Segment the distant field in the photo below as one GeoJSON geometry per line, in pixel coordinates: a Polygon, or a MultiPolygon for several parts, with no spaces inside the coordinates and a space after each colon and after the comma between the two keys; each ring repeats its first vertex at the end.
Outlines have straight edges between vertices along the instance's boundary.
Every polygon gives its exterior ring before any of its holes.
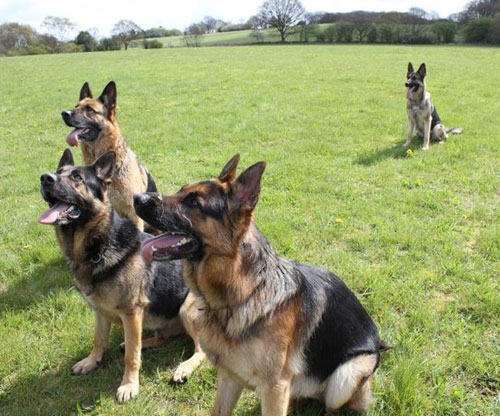
{"type": "MultiPolygon", "coordinates": [[[[251,36],[252,30],[241,30],[243,31],[222,32],[212,33],[205,35],[200,43],[202,46],[235,45],[257,43],[257,39],[251,36]]],[[[171,36],[173,37],[155,38],[163,43],[165,47],[177,47],[186,46],[183,40],[183,36],[171,36]]],[[[262,43],[273,43],[280,42],[280,37],[278,31],[274,29],[260,30],[263,35],[262,43]]],[[[287,42],[299,41],[299,34],[292,34],[287,38],[287,42]]],[[[322,27],[329,25],[318,25],[322,27]]]]}
{"type": "MultiPolygon", "coordinates": [[[[119,121],[126,139],[155,177],[159,188],[166,193],[176,191],[182,184],[216,175],[234,153],[241,152],[241,168],[263,159],[268,163],[256,216],[259,226],[283,256],[326,267],[341,276],[359,297],[376,322],[383,338],[396,348],[383,356],[375,380],[376,405],[368,416],[500,415],[500,188],[499,133],[500,49],[486,48],[317,45],[290,45],[229,48],[135,49],[125,51],[0,58],[0,167],[0,415],[166,415],[207,416],[214,400],[216,376],[208,362],[183,387],[168,384],[176,365],[192,351],[191,343],[183,338],[143,354],[140,397],[123,406],[116,405],[113,395],[122,377],[121,328],[113,328],[111,348],[100,368],[88,376],[70,376],[71,365],[91,351],[94,315],[73,286],[52,229],[37,224],[36,219],[46,207],[39,193],[39,174],[54,170],[70,130],[61,121],[60,110],[75,106],[82,82],[89,81],[96,96],[111,78],[118,84],[119,121]],[[408,153],[402,147],[406,132],[404,77],[408,61],[428,63],[428,85],[443,121],[451,127],[465,127],[465,133],[424,152],[418,139],[408,153]]],[[[239,402],[235,416],[255,416],[261,414],[255,394],[247,391],[239,402]]],[[[293,409],[293,416],[321,416],[325,411],[318,403],[304,402],[293,409]]],[[[221,44],[237,34],[218,34],[221,44]]]]}

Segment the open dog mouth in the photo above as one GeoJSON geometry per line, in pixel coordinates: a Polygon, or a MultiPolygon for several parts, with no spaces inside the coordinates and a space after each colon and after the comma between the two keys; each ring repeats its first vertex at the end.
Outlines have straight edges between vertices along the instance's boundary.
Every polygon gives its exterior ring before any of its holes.
{"type": "Polygon", "coordinates": [[[38,219],[38,223],[46,225],[63,225],[68,223],[78,218],[81,214],[81,210],[78,206],[61,201],[56,201],[53,203],[51,203],[51,207],[47,210],[42,213],[38,219]]]}
{"type": "Polygon", "coordinates": [[[141,245],[141,251],[143,256],[147,262],[158,261],[165,261],[188,257],[191,254],[195,253],[199,246],[197,239],[186,234],[178,233],[169,232],[144,240],[141,245]]]}
{"type": "Polygon", "coordinates": [[[79,146],[80,141],[83,140],[91,140],[95,137],[97,132],[92,128],[86,127],[82,128],[77,128],[70,133],[67,137],[66,140],[69,145],[74,146],[79,146]]]}

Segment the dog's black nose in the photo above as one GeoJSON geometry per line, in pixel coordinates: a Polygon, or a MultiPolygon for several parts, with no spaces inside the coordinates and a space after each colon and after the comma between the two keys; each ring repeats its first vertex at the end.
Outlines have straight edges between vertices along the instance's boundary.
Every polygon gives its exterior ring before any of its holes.
{"type": "Polygon", "coordinates": [[[62,111],[61,115],[64,120],[66,120],[70,118],[71,116],[71,111],[67,110],[63,110],[65,111],[62,111]]]}
{"type": "Polygon", "coordinates": [[[55,183],[55,182],[57,178],[55,174],[49,173],[50,174],[45,174],[41,175],[40,180],[43,185],[47,185],[55,183]]]}
{"type": "Polygon", "coordinates": [[[152,203],[154,198],[150,195],[146,193],[141,193],[143,194],[138,194],[134,195],[134,207],[143,207],[152,203]]]}

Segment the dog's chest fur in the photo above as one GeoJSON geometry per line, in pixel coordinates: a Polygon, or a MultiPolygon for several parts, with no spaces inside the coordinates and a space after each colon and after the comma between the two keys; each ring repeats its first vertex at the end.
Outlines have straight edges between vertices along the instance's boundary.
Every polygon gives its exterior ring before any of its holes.
{"type": "Polygon", "coordinates": [[[413,97],[407,100],[407,111],[408,115],[412,120],[419,134],[423,135],[425,122],[430,120],[431,115],[432,111],[432,107],[430,95],[426,90],[421,96],[413,97]]]}

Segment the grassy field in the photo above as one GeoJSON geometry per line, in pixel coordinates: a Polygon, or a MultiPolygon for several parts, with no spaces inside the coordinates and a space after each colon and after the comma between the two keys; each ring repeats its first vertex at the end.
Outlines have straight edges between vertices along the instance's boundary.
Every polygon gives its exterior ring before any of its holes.
{"type": "MultiPolygon", "coordinates": [[[[143,354],[140,397],[123,406],[116,405],[113,397],[123,372],[123,358],[118,347],[123,335],[120,327],[113,328],[111,348],[100,368],[88,376],[70,376],[70,367],[92,349],[93,315],[73,285],[52,229],[37,224],[36,219],[46,207],[39,193],[39,174],[54,170],[70,130],[61,123],[60,111],[75,105],[82,82],[89,81],[96,95],[111,78],[118,84],[119,119],[125,137],[155,177],[159,188],[166,193],[176,191],[181,185],[218,174],[224,163],[236,152],[242,152],[241,168],[263,159],[268,163],[256,216],[259,226],[283,256],[326,267],[339,275],[355,291],[380,328],[382,337],[396,347],[384,355],[374,383],[378,402],[368,416],[500,415],[500,194],[499,133],[500,50],[489,48],[366,46],[335,46],[281,46],[145,50],[7,58],[0,58],[0,141],[0,203],[0,415],[207,415],[213,402],[216,381],[215,370],[207,363],[183,387],[168,384],[176,365],[193,350],[189,341],[183,338],[143,354]],[[451,127],[465,127],[465,133],[424,152],[418,139],[408,153],[402,148],[406,131],[404,78],[408,60],[428,63],[428,85],[443,121],[451,127]]],[[[246,392],[234,413],[239,416],[261,414],[255,394],[246,392]]],[[[291,412],[296,416],[323,416],[321,405],[305,402],[291,412]]]]}

